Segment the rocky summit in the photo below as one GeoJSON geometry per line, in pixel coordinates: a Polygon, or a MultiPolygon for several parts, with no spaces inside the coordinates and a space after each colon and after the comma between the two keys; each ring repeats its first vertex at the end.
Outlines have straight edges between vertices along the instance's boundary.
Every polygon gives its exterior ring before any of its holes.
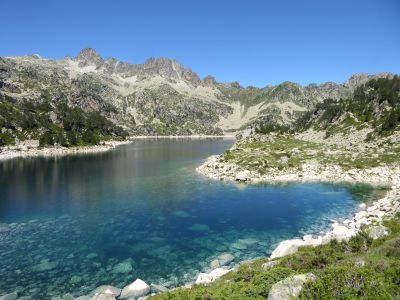
{"type": "MultiPolygon", "coordinates": [[[[344,84],[328,82],[320,85],[312,84],[305,86],[290,82],[285,82],[276,86],[267,86],[263,88],[243,87],[236,83],[218,83],[215,78],[209,75],[202,79],[190,69],[183,66],[174,60],[166,58],[151,58],[142,64],[133,64],[112,58],[104,59],[92,48],[85,48],[74,58],[68,56],[61,60],[44,59],[37,55],[6,57],[0,57],[0,101],[14,104],[24,102],[39,104],[46,102],[50,104],[50,109],[46,112],[49,118],[56,121],[60,113],[54,108],[61,103],[66,103],[70,107],[78,107],[85,112],[96,111],[116,125],[120,126],[131,135],[192,135],[196,134],[219,135],[263,123],[287,125],[298,119],[302,114],[327,98],[338,99],[350,96],[356,87],[364,83],[372,77],[392,77],[388,72],[372,76],[366,74],[354,75],[344,84]]],[[[27,134],[24,127],[6,120],[6,127],[15,136],[17,131],[27,134]]]]}

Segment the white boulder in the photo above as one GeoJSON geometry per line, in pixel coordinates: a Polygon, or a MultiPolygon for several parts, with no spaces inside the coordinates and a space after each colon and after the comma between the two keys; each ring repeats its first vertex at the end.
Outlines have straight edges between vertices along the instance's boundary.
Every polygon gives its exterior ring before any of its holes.
{"type": "Polygon", "coordinates": [[[249,180],[249,176],[247,171],[241,171],[237,173],[235,177],[235,180],[238,181],[245,181],[249,180]]]}
{"type": "Polygon", "coordinates": [[[146,283],[140,279],[136,279],[134,282],[127,286],[122,289],[119,299],[124,299],[133,298],[133,297],[137,298],[148,295],[150,292],[150,286],[146,283]]]}
{"type": "Polygon", "coordinates": [[[281,242],[272,253],[270,257],[272,259],[285,256],[297,252],[298,248],[299,247],[304,245],[304,241],[300,239],[293,239],[291,240],[286,240],[281,242]]]}
{"type": "Polygon", "coordinates": [[[226,274],[232,270],[230,270],[221,268],[217,268],[213,270],[208,274],[211,276],[212,280],[213,281],[226,274]]]}
{"type": "Polygon", "coordinates": [[[200,273],[197,278],[195,282],[197,284],[203,284],[205,285],[210,283],[214,280],[212,280],[212,276],[206,273],[200,273]]]}

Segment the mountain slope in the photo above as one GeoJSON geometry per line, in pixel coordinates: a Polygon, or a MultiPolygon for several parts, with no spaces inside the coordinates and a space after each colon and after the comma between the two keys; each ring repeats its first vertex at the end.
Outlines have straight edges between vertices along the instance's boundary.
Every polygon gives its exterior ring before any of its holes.
{"type": "MultiPolygon", "coordinates": [[[[279,85],[261,88],[249,87],[245,88],[236,83],[219,83],[210,75],[201,80],[196,73],[173,60],[165,58],[149,59],[143,64],[132,64],[112,58],[105,60],[92,49],[86,47],[75,58],[67,57],[61,60],[44,59],[37,55],[17,57],[0,57],[0,101],[17,105],[25,101],[32,102],[37,106],[48,101],[53,119],[60,120],[57,108],[60,103],[66,103],[68,108],[79,107],[84,113],[97,112],[116,125],[124,128],[131,135],[168,135],[221,134],[265,123],[286,125],[294,122],[307,111],[327,98],[337,100],[351,96],[354,89],[370,77],[366,75],[358,75],[353,77],[345,84],[327,83],[320,85],[311,84],[305,87],[287,81],[279,85]]],[[[8,125],[7,133],[15,137],[18,130],[8,125]]],[[[23,128],[19,138],[30,138],[29,134],[23,128]]],[[[55,126],[62,126],[61,122],[55,122],[55,126]]],[[[381,74],[380,76],[392,76],[389,74],[381,74]]]]}
{"type": "Polygon", "coordinates": [[[345,98],[338,101],[331,99],[327,99],[322,102],[317,104],[316,107],[297,120],[293,129],[303,131],[309,129],[317,131],[325,131],[327,137],[336,133],[345,133],[356,132],[358,135],[363,130],[369,134],[365,137],[369,140],[377,136],[385,136],[389,135],[400,128],[400,79],[397,75],[386,78],[377,78],[368,80],[356,88],[351,97],[345,98]]]}

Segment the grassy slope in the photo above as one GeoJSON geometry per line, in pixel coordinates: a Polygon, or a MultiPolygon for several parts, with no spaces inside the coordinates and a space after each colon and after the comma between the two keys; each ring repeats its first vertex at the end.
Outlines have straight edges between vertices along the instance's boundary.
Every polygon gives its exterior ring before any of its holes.
{"type": "Polygon", "coordinates": [[[269,141],[258,141],[239,144],[235,150],[227,150],[224,154],[223,160],[227,162],[234,163],[244,168],[257,171],[262,174],[270,168],[286,169],[287,168],[300,168],[305,163],[311,160],[322,165],[338,165],[345,169],[354,168],[368,168],[380,166],[400,161],[400,145],[392,145],[388,143],[382,143],[375,147],[365,148],[361,151],[352,148],[326,144],[309,142],[297,139],[288,133],[283,135],[277,135],[269,141]]]}
{"type": "Polygon", "coordinates": [[[158,295],[150,299],[265,299],[268,295],[269,291],[273,284],[291,275],[311,272],[317,276],[317,281],[305,285],[301,295],[301,299],[400,299],[400,213],[394,219],[384,221],[384,225],[390,228],[391,232],[389,236],[373,241],[363,232],[347,242],[340,243],[333,241],[329,244],[316,247],[302,247],[297,253],[280,259],[278,264],[266,271],[260,266],[269,259],[261,259],[241,265],[236,271],[229,273],[208,286],[196,285],[190,289],[179,289],[163,294],[158,295]]]}

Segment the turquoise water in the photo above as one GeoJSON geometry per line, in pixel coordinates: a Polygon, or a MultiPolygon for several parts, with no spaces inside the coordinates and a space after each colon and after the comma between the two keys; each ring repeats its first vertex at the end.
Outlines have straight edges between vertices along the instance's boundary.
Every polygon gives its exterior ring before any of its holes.
{"type": "Polygon", "coordinates": [[[233,144],[233,140],[208,139],[204,140],[141,140],[104,153],[47,158],[16,159],[0,163],[0,223],[9,224],[0,226],[0,294],[17,290],[23,295],[31,295],[37,300],[70,292],[77,296],[86,294],[101,284],[109,284],[122,287],[139,277],[147,282],[162,284],[171,287],[194,280],[199,271],[209,271],[209,263],[221,253],[231,253],[235,258],[232,265],[244,260],[269,255],[279,241],[311,233],[315,234],[328,227],[330,219],[349,217],[359,203],[371,194],[371,188],[366,186],[319,184],[261,185],[245,186],[211,180],[195,173],[195,168],[209,155],[221,153],[233,144]]]}

